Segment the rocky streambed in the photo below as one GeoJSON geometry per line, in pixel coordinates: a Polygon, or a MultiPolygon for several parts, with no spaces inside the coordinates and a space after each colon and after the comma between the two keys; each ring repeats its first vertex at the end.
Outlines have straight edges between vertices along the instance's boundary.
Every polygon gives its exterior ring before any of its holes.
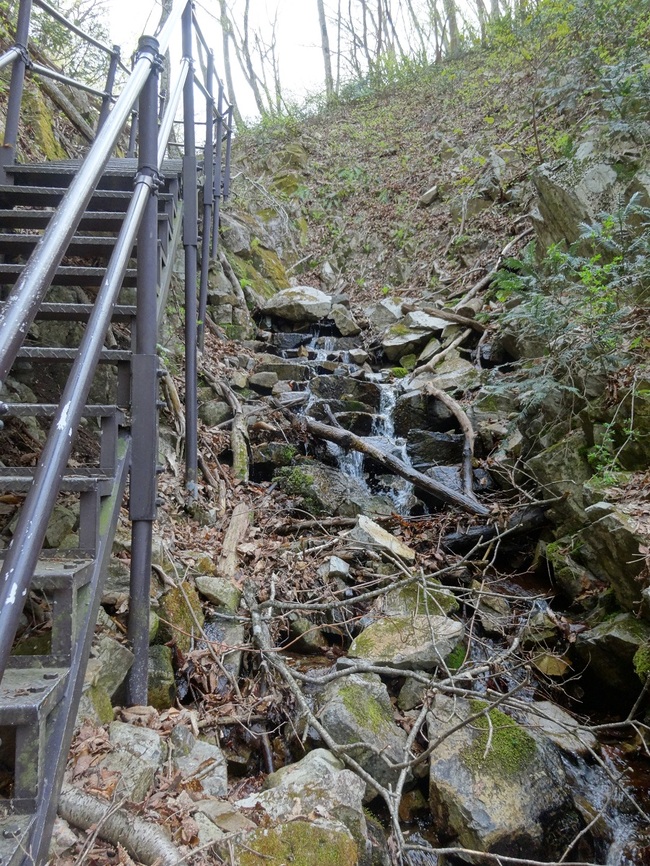
{"type": "MultiPolygon", "coordinates": [[[[614,590],[573,551],[563,559],[560,527],[567,508],[618,521],[613,503],[578,504],[578,477],[554,445],[533,455],[546,477],[525,478],[520,457],[535,434],[516,400],[522,383],[506,388],[516,360],[480,328],[465,327],[477,311],[464,305],[459,324],[393,298],[352,314],[346,300],[299,286],[278,294],[260,311],[255,336],[224,357],[221,378],[207,373],[200,417],[241,479],[220,549],[192,552],[185,577],[173,577],[163,548],[157,567],[162,576],[152,630],[149,709],[126,710],[110,725],[91,772],[112,779],[130,800],[156,803],[174,778],[175,844],[202,845],[203,855],[237,863],[451,864],[500,861],[641,865],[649,856],[645,691],[650,625],[631,608],[603,607],[603,599],[634,583],[634,565],[621,560],[614,590]]],[[[107,616],[103,655],[96,662],[86,712],[96,716],[98,691],[119,704],[119,673],[107,684],[106,672],[126,671],[129,662],[107,616]],[[111,642],[120,648],[119,662],[108,652],[111,642]]],[[[109,614],[120,610],[120,572],[115,569],[104,601],[109,614]]],[[[214,484],[217,507],[225,486],[221,477],[214,484]]]]}

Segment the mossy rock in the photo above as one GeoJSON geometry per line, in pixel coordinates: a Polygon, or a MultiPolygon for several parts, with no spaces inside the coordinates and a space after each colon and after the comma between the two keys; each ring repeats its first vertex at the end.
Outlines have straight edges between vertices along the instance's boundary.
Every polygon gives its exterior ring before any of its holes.
{"type": "Polygon", "coordinates": [[[22,104],[22,114],[24,123],[29,129],[33,144],[40,149],[47,160],[65,159],[67,155],[65,151],[54,135],[54,110],[37,87],[25,87],[22,104]]]}
{"type": "Polygon", "coordinates": [[[280,866],[287,864],[295,866],[356,866],[359,860],[357,846],[348,830],[340,824],[301,820],[297,820],[269,829],[261,828],[243,838],[244,845],[237,846],[237,858],[239,866],[280,866]]]}
{"type": "Polygon", "coordinates": [[[226,251],[226,255],[231,266],[237,278],[242,286],[248,286],[257,294],[265,299],[272,297],[277,291],[271,280],[264,277],[257,269],[252,262],[246,260],[237,255],[226,251]]]}
{"type": "Polygon", "coordinates": [[[89,688],[84,690],[79,705],[77,716],[79,721],[86,719],[102,725],[111,723],[114,719],[114,713],[111,699],[106,689],[96,685],[91,685],[89,688]]]}
{"type": "Polygon", "coordinates": [[[304,186],[302,177],[294,172],[290,171],[279,171],[274,174],[269,186],[271,191],[286,198],[290,198],[296,195],[300,189],[304,186]]]}
{"type": "Polygon", "coordinates": [[[634,669],[637,675],[644,684],[650,673],[650,642],[648,642],[639,647],[633,658],[633,663],[634,669]]]}
{"type": "Polygon", "coordinates": [[[440,582],[429,578],[426,585],[426,589],[417,583],[389,592],[385,601],[385,613],[396,615],[426,615],[431,614],[444,615],[456,612],[460,606],[456,598],[450,590],[442,586],[440,582]]]}
{"type": "MultiPolygon", "coordinates": [[[[485,771],[498,775],[513,776],[521,775],[536,757],[538,748],[535,739],[509,716],[497,709],[493,709],[472,722],[472,727],[480,732],[475,738],[470,748],[463,753],[463,763],[477,775],[485,771]]],[[[475,713],[487,708],[489,704],[479,700],[471,700],[470,705],[471,712],[475,713]]]]}
{"type": "Polygon", "coordinates": [[[196,587],[185,581],[181,587],[174,587],[163,595],[160,601],[159,613],[160,623],[157,638],[158,643],[163,644],[174,641],[182,653],[187,653],[191,647],[193,636],[196,637],[197,628],[191,612],[188,608],[188,601],[191,606],[197,620],[202,627],[204,620],[204,616],[196,587]]]}
{"type": "Polygon", "coordinates": [[[252,261],[254,266],[263,277],[271,282],[276,289],[281,290],[290,286],[286,271],[279,257],[275,251],[266,248],[254,241],[252,247],[252,261]]]}
{"type": "Polygon", "coordinates": [[[174,703],[176,696],[176,690],[175,677],[172,660],[172,651],[169,646],[150,646],[149,653],[148,678],[148,704],[159,710],[169,709],[174,703]]]}

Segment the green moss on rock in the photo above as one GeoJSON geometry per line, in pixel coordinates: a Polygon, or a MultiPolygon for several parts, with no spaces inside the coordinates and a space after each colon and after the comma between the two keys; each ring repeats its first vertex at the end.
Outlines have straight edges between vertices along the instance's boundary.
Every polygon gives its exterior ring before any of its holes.
{"type": "Polygon", "coordinates": [[[320,826],[311,821],[298,820],[269,829],[260,829],[245,836],[245,845],[238,846],[237,857],[239,866],[283,866],[287,863],[296,866],[356,866],[358,859],[357,846],[347,830],[320,826]]]}
{"type": "Polygon", "coordinates": [[[252,262],[247,261],[232,253],[226,252],[227,257],[240,284],[248,286],[255,292],[262,297],[266,299],[271,297],[276,293],[276,289],[271,280],[264,277],[257,269],[252,262]]]}
{"type": "Polygon", "coordinates": [[[394,720],[388,711],[374,696],[361,686],[353,683],[348,683],[340,688],[339,694],[345,707],[359,725],[369,729],[375,734],[379,734],[391,726],[394,720]]]}
{"type": "Polygon", "coordinates": [[[195,622],[195,617],[202,626],[204,617],[198,594],[195,587],[186,581],[181,587],[174,587],[161,597],[159,612],[160,624],[157,637],[157,643],[164,644],[174,641],[181,652],[187,653],[191,646],[193,636],[196,636],[197,628],[195,622]],[[188,601],[194,613],[194,618],[188,606],[188,601]]]}
{"type": "Polygon", "coordinates": [[[285,269],[277,253],[272,250],[262,247],[259,242],[253,241],[252,248],[252,257],[253,265],[264,278],[270,281],[276,289],[281,290],[289,287],[290,285],[285,269]]]}
{"type": "Polygon", "coordinates": [[[634,669],[638,677],[644,682],[650,674],[650,643],[645,643],[637,650],[633,658],[634,669]]]}
{"type": "Polygon", "coordinates": [[[34,143],[43,153],[44,157],[48,160],[64,159],[67,155],[63,148],[54,136],[53,111],[40,91],[34,87],[26,87],[23,96],[23,116],[25,124],[29,127],[34,143]]]}
{"type": "MultiPolygon", "coordinates": [[[[462,760],[468,768],[478,773],[486,771],[496,775],[517,776],[527,768],[536,755],[537,745],[533,738],[509,716],[497,709],[492,710],[472,722],[472,726],[480,732],[471,747],[464,752],[462,760]]],[[[490,706],[485,701],[473,700],[470,704],[471,712],[475,713],[490,706]]]]}

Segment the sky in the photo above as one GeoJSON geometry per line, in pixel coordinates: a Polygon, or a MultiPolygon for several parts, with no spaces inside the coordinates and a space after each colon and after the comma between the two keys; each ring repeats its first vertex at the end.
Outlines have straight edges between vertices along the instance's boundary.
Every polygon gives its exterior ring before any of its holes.
{"type": "MultiPolygon", "coordinates": [[[[264,18],[268,21],[278,4],[278,45],[283,86],[286,96],[300,99],[310,92],[322,89],[323,72],[320,53],[318,24],[315,0],[257,0],[258,7],[268,6],[264,18]]],[[[127,59],[136,45],[138,37],[144,32],[153,33],[160,17],[160,3],[155,0],[108,0],[110,39],[123,48],[123,59],[127,59]]],[[[208,42],[214,46],[218,74],[223,77],[221,58],[221,38],[220,31],[210,12],[218,7],[216,0],[198,0],[196,5],[199,22],[208,42]]],[[[236,84],[238,100],[243,116],[254,117],[255,106],[247,86],[239,80],[236,84]]],[[[233,73],[237,63],[233,57],[233,73]]]]}

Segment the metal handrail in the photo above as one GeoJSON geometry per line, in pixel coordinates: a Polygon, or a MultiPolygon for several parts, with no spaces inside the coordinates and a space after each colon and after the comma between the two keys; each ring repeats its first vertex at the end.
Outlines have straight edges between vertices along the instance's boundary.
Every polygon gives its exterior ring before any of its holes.
{"type": "Polygon", "coordinates": [[[30,65],[30,72],[39,74],[80,90],[102,98],[111,98],[108,92],[99,90],[76,79],[67,76],[43,65],[32,62],[30,65]]]}
{"type": "Polygon", "coordinates": [[[6,66],[12,64],[16,59],[22,55],[21,48],[14,46],[7,50],[0,58],[0,69],[2,69],[6,66]]]}

